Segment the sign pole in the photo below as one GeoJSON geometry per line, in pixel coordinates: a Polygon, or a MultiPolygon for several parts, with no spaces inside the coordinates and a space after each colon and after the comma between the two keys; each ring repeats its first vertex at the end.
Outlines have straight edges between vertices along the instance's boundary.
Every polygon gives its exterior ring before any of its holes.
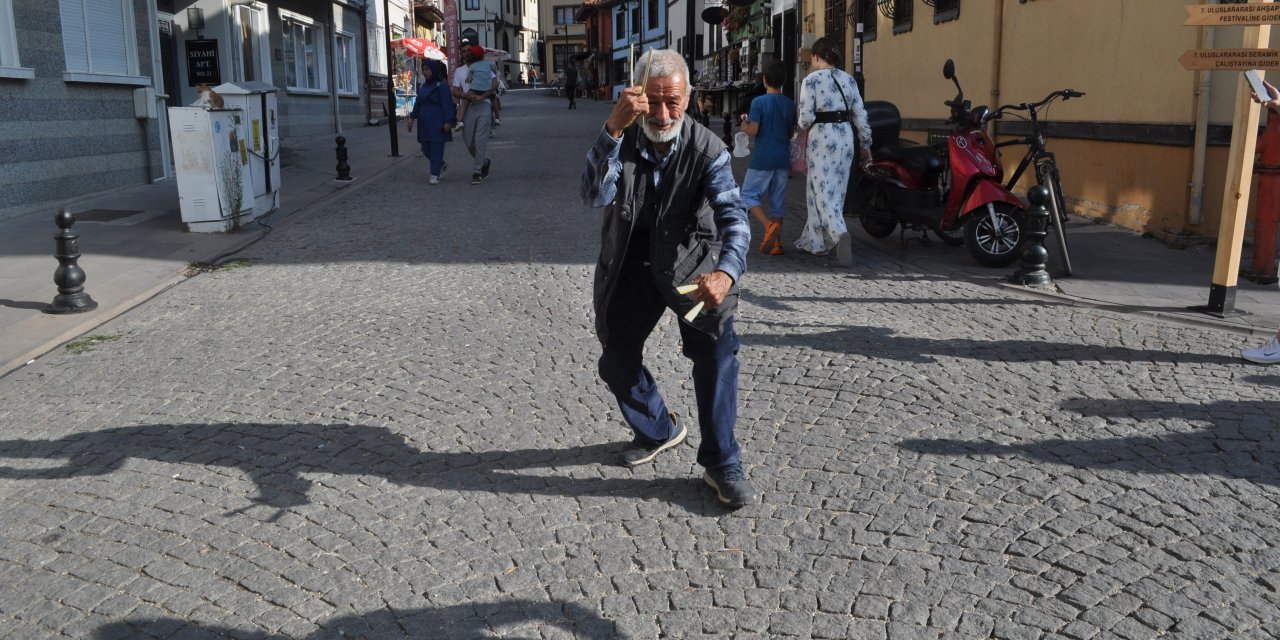
{"type": "MultiPolygon", "coordinates": [[[[1190,309],[1219,317],[1240,314],[1234,307],[1243,245],[1245,225],[1247,218],[1260,109],[1248,96],[1249,89],[1242,72],[1237,79],[1237,97],[1229,156],[1218,237],[1216,257],[1208,304],[1190,309]]],[[[1252,50],[1264,50],[1270,41],[1270,24],[1244,27],[1244,48],[1252,50]]],[[[1250,6],[1259,7],[1272,4],[1272,0],[1263,0],[1250,6]]]]}

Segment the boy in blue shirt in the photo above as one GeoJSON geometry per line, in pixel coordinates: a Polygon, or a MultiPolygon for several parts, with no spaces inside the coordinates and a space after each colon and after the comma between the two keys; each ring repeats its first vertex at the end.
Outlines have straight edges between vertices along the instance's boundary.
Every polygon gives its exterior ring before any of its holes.
{"type": "Polygon", "coordinates": [[[785,214],[784,198],[790,169],[789,141],[796,121],[796,106],[793,100],[782,94],[780,89],[787,79],[786,65],[779,61],[767,63],[762,74],[766,93],[751,100],[750,113],[743,116],[742,130],[755,138],[754,153],[741,189],[742,199],[752,217],[765,227],[759,249],[762,254],[783,255],[781,239],[782,221],[785,214]]]}

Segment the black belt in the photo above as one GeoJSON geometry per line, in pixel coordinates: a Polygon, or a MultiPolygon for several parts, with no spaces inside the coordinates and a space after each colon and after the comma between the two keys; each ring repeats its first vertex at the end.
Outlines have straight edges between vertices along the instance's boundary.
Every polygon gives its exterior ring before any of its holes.
{"type": "Polygon", "coordinates": [[[828,112],[816,112],[814,123],[841,123],[849,121],[849,111],[830,111],[828,112]]]}

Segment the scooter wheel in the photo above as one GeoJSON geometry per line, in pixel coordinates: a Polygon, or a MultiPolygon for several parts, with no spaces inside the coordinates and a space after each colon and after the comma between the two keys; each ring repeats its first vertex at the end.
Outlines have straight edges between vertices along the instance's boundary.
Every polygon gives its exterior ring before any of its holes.
{"type": "Polygon", "coordinates": [[[969,215],[964,232],[964,243],[971,256],[979,263],[991,267],[1002,267],[1007,266],[1016,260],[1020,254],[1027,237],[1023,210],[1006,203],[997,203],[973,212],[969,215]]]}
{"type": "Polygon", "coordinates": [[[883,238],[889,236],[895,229],[897,225],[896,221],[873,218],[869,214],[864,214],[860,217],[860,221],[863,228],[870,236],[877,238],[883,238]]]}

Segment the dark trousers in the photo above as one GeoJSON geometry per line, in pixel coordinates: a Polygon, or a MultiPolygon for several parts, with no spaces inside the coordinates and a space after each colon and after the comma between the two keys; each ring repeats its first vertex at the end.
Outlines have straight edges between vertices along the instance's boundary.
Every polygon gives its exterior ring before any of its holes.
{"type": "Polygon", "coordinates": [[[569,108],[572,109],[576,108],[576,83],[565,84],[565,90],[569,103],[569,108]]]}
{"type": "MultiPolygon", "coordinates": [[[[624,418],[633,430],[636,441],[642,444],[665,442],[675,435],[675,428],[653,376],[643,363],[644,344],[667,307],[647,264],[649,253],[647,235],[638,230],[633,236],[606,317],[608,336],[599,365],[600,376],[615,396],[624,418]]],[[[691,360],[701,439],[696,462],[711,470],[740,461],[740,448],[735,437],[739,341],[729,320],[719,338],[699,331],[683,321],[679,322],[683,355],[691,360]]]]}
{"type": "Polygon", "coordinates": [[[427,142],[420,143],[424,155],[429,161],[431,175],[439,177],[442,172],[445,143],[444,139],[439,141],[427,142]]]}

